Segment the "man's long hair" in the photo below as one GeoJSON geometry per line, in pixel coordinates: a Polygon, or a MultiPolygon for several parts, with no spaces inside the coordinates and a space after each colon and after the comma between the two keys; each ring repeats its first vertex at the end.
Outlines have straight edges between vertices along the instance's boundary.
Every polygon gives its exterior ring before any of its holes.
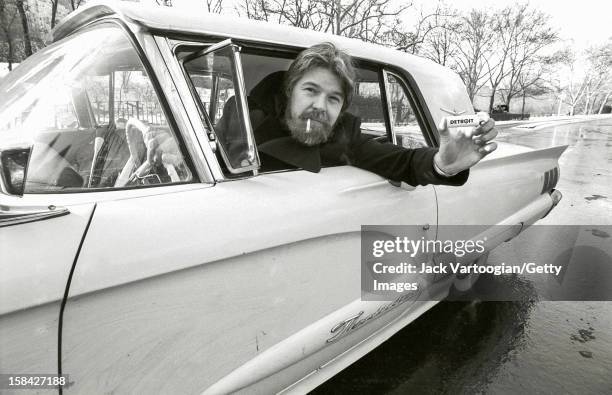
{"type": "Polygon", "coordinates": [[[291,97],[292,91],[298,80],[305,74],[314,68],[323,68],[330,71],[339,78],[343,92],[344,100],[342,111],[345,111],[349,106],[352,100],[354,93],[356,73],[350,55],[339,49],[333,43],[325,42],[308,48],[300,53],[290,66],[286,74],[284,82],[284,91],[288,100],[291,97]]]}

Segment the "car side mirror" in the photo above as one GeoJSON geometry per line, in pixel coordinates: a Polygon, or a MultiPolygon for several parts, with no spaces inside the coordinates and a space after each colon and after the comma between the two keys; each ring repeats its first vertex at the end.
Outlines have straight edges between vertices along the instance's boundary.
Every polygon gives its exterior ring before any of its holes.
{"type": "Polygon", "coordinates": [[[0,193],[17,196],[23,196],[25,189],[28,165],[32,150],[32,145],[25,147],[20,147],[0,149],[0,193]]]}

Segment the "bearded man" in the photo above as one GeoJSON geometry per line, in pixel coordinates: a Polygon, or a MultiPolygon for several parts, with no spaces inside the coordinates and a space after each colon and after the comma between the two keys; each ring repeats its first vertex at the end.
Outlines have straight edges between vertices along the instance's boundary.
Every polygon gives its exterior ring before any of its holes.
{"type": "Polygon", "coordinates": [[[355,73],[350,56],[330,43],[322,43],[302,51],[285,72],[275,73],[267,77],[254,88],[249,97],[252,123],[263,171],[296,168],[317,172],[324,166],[351,165],[367,170],[394,181],[403,181],[412,185],[440,184],[461,185],[467,181],[470,167],[496,149],[496,144],[490,141],[497,135],[493,120],[485,114],[479,114],[482,121],[479,127],[450,134],[445,122],[439,126],[440,138],[440,147],[409,149],[390,144],[382,144],[360,133],[360,119],[346,111],[352,99],[355,85],[355,73]]]}

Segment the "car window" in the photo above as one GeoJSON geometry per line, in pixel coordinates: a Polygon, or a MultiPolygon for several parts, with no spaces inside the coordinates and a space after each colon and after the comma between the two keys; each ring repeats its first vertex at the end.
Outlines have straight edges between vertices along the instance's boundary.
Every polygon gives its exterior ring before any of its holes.
{"type": "Polygon", "coordinates": [[[348,110],[348,112],[361,118],[361,133],[372,136],[381,142],[391,142],[390,133],[387,127],[381,90],[381,84],[378,71],[357,67],[357,80],[353,100],[348,110]]]}
{"type": "Polygon", "coordinates": [[[185,160],[174,132],[170,127],[150,78],[132,45],[120,28],[110,23],[93,27],[44,50],[29,59],[2,81],[1,91],[6,92],[0,100],[0,145],[13,141],[27,142],[33,146],[26,179],[25,193],[46,193],[163,184],[192,181],[192,173],[185,160]]]}
{"type": "Polygon", "coordinates": [[[428,146],[427,144],[412,107],[408,98],[407,90],[405,86],[399,78],[392,74],[387,74],[387,79],[389,95],[389,99],[391,106],[391,115],[392,125],[396,138],[397,144],[409,148],[416,148],[428,146]]]}
{"type": "MultiPolygon", "coordinates": [[[[387,81],[388,98],[383,98],[385,86],[383,82],[381,68],[373,64],[356,64],[357,79],[354,98],[347,111],[351,114],[361,119],[361,132],[383,143],[391,143],[392,139],[392,129],[396,135],[397,143],[410,148],[426,146],[426,141],[416,119],[404,86],[401,80],[390,73],[387,81]],[[392,108],[388,111],[384,105],[389,100],[392,108]]],[[[245,146],[240,128],[241,120],[237,115],[235,108],[235,87],[232,81],[232,71],[221,63],[218,56],[214,59],[201,57],[196,61],[183,62],[183,66],[201,105],[203,121],[212,128],[221,147],[230,157],[229,161],[239,162],[245,146]]],[[[241,49],[240,54],[245,91],[248,103],[250,123],[257,139],[257,129],[270,114],[276,114],[282,106],[277,99],[283,96],[282,87],[284,74],[297,54],[289,52],[249,48],[248,46],[241,49]]],[[[177,52],[178,59],[182,59],[203,48],[195,46],[179,46],[177,52]]],[[[264,166],[261,170],[265,172],[268,169],[264,166]]],[[[223,159],[218,154],[221,164],[223,159]]],[[[227,170],[226,175],[231,176],[227,170]]]]}

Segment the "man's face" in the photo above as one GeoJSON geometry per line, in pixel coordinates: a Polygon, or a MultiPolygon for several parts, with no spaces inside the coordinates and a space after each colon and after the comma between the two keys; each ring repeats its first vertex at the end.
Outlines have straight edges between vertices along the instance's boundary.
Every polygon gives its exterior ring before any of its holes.
{"type": "Polygon", "coordinates": [[[295,84],[290,97],[285,115],[285,120],[293,137],[303,144],[313,146],[327,141],[340,114],[344,103],[344,96],[339,78],[330,71],[324,68],[314,68],[302,76],[295,84]]]}

